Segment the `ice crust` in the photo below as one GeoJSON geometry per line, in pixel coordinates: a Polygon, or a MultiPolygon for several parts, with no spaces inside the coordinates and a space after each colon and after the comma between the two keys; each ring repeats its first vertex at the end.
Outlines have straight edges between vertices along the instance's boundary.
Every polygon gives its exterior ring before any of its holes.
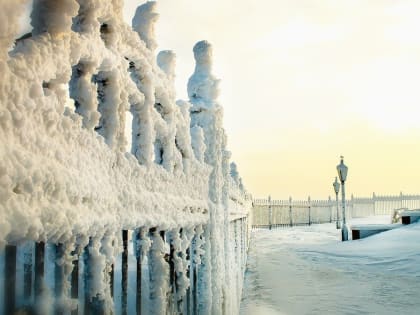
{"type": "MultiPolygon", "coordinates": [[[[174,87],[175,55],[172,51],[154,52],[157,46],[153,27],[158,18],[155,2],[146,2],[137,9],[132,28],[122,21],[123,1],[81,0],[35,0],[31,17],[32,33],[23,39],[15,40],[19,31],[19,18],[27,1],[1,0],[0,21],[0,142],[0,248],[7,244],[19,244],[29,240],[65,244],[65,275],[71,272],[71,253],[89,245],[92,266],[98,270],[108,269],[121,245],[118,236],[123,229],[134,230],[140,227],[156,227],[160,230],[176,230],[182,227],[185,232],[173,234],[172,241],[179,252],[185,251],[186,245],[198,233],[195,264],[204,263],[201,289],[205,300],[200,307],[204,313],[221,314],[223,302],[228,313],[236,313],[239,303],[239,294],[231,299],[228,286],[235,280],[231,274],[232,243],[228,241],[231,202],[237,204],[234,211],[247,215],[249,199],[236,170],[231,172],[223,121],[223,111],[217,101],[219,80],[211,73],[212,49],[208,42],[200,41],[194,48],[196,68],[188,83],[189,101],[177,100],[174,87]],[[125,134],[126,117],[129,112],[133,117],[132,134],[125,134]],[[130,152],[126,152],[127,143],[131,143],[130,152]]],[[[163,270],[163,245],[160,237],[143,235],[139,247],[146,244],[154,261],[157,274],[163,270]]],[[[92,296],[109,296],[106,273],[90,282],[92,296]]],[[[176,263],[181,296],[189,284],[185,276],[186,260],[181,254],[176,263]]],[[[156,276],[152,296],[161,296],[167,289],[164,280],[156,276]]],[[[157,314],[165,311],[162,305],[155,305],[157,314]]],[[[73,304],[63,299],[62,304],[73,304]]]]}

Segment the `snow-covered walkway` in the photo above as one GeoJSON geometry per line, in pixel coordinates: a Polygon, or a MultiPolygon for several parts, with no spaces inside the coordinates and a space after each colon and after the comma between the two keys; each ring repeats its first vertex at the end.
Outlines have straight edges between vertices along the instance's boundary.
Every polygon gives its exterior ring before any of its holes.
{"type": "MultiPolygon", "coordinates": [[[[324,224],[290,229],[264,230],[255,231],[250,248],[241,309],[242,315],[300,314],[420,314],[420,224],[415,224],[399,229],[380,234],[361,240],[343,243],[339,241],[339,233],[334,224],[324,224]]],[[[389,223],[389,218],[376,217],[374,219],[360,220],[356,223],[389,223]]]]}

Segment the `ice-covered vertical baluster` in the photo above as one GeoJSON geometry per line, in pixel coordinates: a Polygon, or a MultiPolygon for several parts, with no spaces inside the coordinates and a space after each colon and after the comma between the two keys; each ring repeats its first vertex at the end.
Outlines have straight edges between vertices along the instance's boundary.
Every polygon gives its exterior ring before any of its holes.
{"type": "Polygon", "coordinates": [[[158,65],[164,73],[163,82],[164,86],[159,85],[155,89],[155,109],[159,114],[155,126],[157,137],[162,150],[161,163],[164,168],[172,173],[175,167],[182,170],[182,159],[178,150],[176,150],[176,122],[175,91],[174,84],[175,72],[175,65],[176,55],[171,51],[160,51],[157,57],[157,63],[158,65]]]}
{"type": "Polygon", "coordinates": [[[165,314],[167,309],[167,295],[169,291],[169,266],[165,259],[165,242],[159,231],[154,227],[150,232],[150,238],[152,242],[149,253],[150,288],[150,309],[151,314],[157,314],[155,315],[165,314]]]}
{"type": "Polygon", "coordinates": [[[107,310],[111,310],[113,308],[113,304],[110,293],[109,280],[109,269],[110,265],[109,257],[113,256],[114,249],[112,245],[114,238],[110,232],[102,238],[97,236],[90,239],[89,244],[85,249],[84,254],[85,277],[84,281],[85,295],[85,313],[104,314],[107,310]]]}
{"type": "Polygon", "coordinates": [[[179,255],[180,260],[177,260],[176,270],[178,278],[177,283],[178,288],[176,297],[178,305],[178,313],[184,314],[190,312],[191,300],[191,284],[190,280],[191,272],[191,258],[192,254],[191,249],[192,245],[192,241],[195,232],[193,228],[186,227],[182,229],[181,235],[181,243],[179,255]]]}
{"type": "Polygon", "coordinates": [[[23,269],[24,275],[23,294],[26,305],[32,303],[32,298],[33,292],[32,288],[33,278],[33,265],[34,247],[32,242],[28,242],[25,247],[23,255],[24,260],[24,264],[23,269]]]}
{"type": "Polygon", "coordinates": [[[152,51],[156,50],[157,44],[155,37],[155,24],[159,16],[156,11],[156,1],[148,1],[142,5],[137,8],[135,15],[132,21],[133,30],[137,32],[148,48],[152,51]]]}
{"type": "Polygon", "coordinates": [[[189,279],[187,275],[188,266],[189,262],[186,255],[193,234],[191,230],[187,228],[182,228],[179,232],[175,230],[171,234],[171,245],[174,251],[172,259],[173,259],[174,275],[174,285],[173,289],[174,297],[174,308],[178,313],[182,313],[185,306],[185,304],[187,289],[190,285],[189,279]]]}
{"type": "MultiPolygon", "coordinates": [[[[154,151],[154,143],[156,135],[154,128],[153,116],[151,112],[155,103],[155,94],[154,79],[151,74],[145,69],[138,65],[136,60],[133,60],[130,67],[133,79],[144,97],[133,102],[131,106],[131,110],[133,117],[133,123],[132,152],[137,158],[140,163],[146,165],[150,165],[153,163],[154,151]]],[[[132,21],[133,30],[137,32],[140,38],[145,42],[146,46],[153,53],[156,47],[154,31],[154,25],[157,20],[158,16],[156,12],[156,2],[147,2],[137,8],[136,13],[132,21]]]]}
{"type": "Polygon", "coordinates": [[[229,236],[230,223],[229,217],[230,181],[230,164],[231,152],[227,150],[227,136],[222,128],[222,172],[224,180],[222,190],[222,204],[224,208],[224,227],[223,231],[224,235],[223,240],[224,238],[225,265],[224,263],[225,273],[225,280],[223,289],[224,305],[223,303],[224,309],[223,310],[224,314],[232,314],[237,313],[237,309],[235,303],[237,299],[235,292],[231,292],[232,284],[232,276],[234,272],[231,268],[231,258],[230,245],[231,239],[227,236],[229,236]]]}
{"type": "Polygon", "coordinates": [[[73,70],[72,77],[69,83],[70,91],[70,97],[75,101],[75,111],[81,115],[83,119],[82,122],[85,128],[93,130],[99,124],[100,115],[97,109],[98,108],[97,89],[96,84],[91,81],[98,65],[93,62],[82,62],[77,65],[73,66],[73,70]]]}
{"type": "Polygon", "coordinates": [[[189,175],[189,170],[190,162],[194,155],[192,146],[192,142],[190,128],[191,119],[190,116],[190,112],[191,104],[188,102],[179,99],[176,103],[179,109],[179,116],[177,120],[176,131],[176,137],[175,139],[177,148],[181,154],[182,160],[182,166],[185,173],[189,175]]]}
{"type": "Polygon", "coordinates": [[[136,235],[135,242],[132,244],[135,246],[134,251],[136,255],[136,313],[140,315],[145,307],[142,303],[143,300],[145,300],[142,286],[143,278],[144,276],[147,280],[147,275],[143,275],[143,262],[146,258],[148,253],[151,246],[151,241],[147,234],[147,228],[140,228],[136,230],[136,235]]]}
{"type": "Polygon", "coordinates": [[[4,253],[4,288],[4,305],[2,310],[4,315],[14,313],[16,305],[16,273],[17,251],[17,246],[9,244],[5,246],[4,253]]]}
{"type": "Polygon", "coordinates": [[[190,278],[192,290],[191,294],[192,298],[192,314],[198,314],[199,310],[203,310],[206,306],[208,311],[210,305],[205,304],[211,301],[207,296],[201,295],[208,292],[205,284],[210,282],[210,275],[205,264],[205,261],[209,261],[208,258],[204,258],[205,255],[209,256],[209,251],[206,251],[205,246],[206,241],[205,236],[205,231],[202,225],[198,225],[195,229],[195,233],[192,242],[191,251],[192,249],[191,270],[190,278]]]}
{"type": "Polygon", "coordinates": [[[105,142],[114,150],[122,152],[125,148],[126,142],[124,134],[125,116],[125,112],[128,107],[128,99],[121,86],[121,75],[119,69],[116,68],[109,71],[101,71],[94,77],[97,84],[98,102],[98,109],[100,113],[99,125],[94,128],[105,138],[105,142]]]}
{"type": "Polygon", "coordinates": [[[63,314],[65,310],[64,309],[64,304],[63,304],[65,292],[65,271],[64,266],[65,252],[65,248],[64,244],[60,243],[54,245],[55,257],[54,275],[55,305],[55,314],[63,314]]]}
{"type": "Polygon", "coordinates": [[[191,127],[191,144],[193,149],[194,155],[197,160],[201,162],[204,162],[204,154],[206,149],[206,145],[204,141],[204,133],[203,128],[197,125],[195,125],[191,127]]]}
{"type": "MultiPolygon", "coordinates": [[[[131,105],[130,110],[133,117],[132,124],[132,143],[131,152],[138,160],[141,164],[150,165],[153,161],[154,152],[153,142],[155,137],[155,133],[153,129],[153,124],[151,119],[150,110],[151,103],[150,98],[150,86],[146,84],[145,90],[147,86],[148,101],[143,93],[130,96],[131,102],[130,100],[131,105]]],[[[132,70],[134,77],[138,78],[139,69],[135,70],[132,70]]],[[[150,81],[143,79],[144,83],[150,81]]],[[[135,69],[134,63],[132,68],[135,69]]]]}
{"type": "Polygon", "coordinates": [[[225,209],[222,203],[223,176],[222,161],[222,151],[223,135],[222,124],[223,112],[221,106],[217,103],[219,81],[212,75],[212,46],[206,41],[200,41],[195,45],[193,50],[196,63],[195,70],[188,83],[188,95],[193,106],[191,109],[191,126],[197,125],[203,128],[205,139],[206,148],[204,161],[208,164],[212,166],[212,172],[209,180],[210,218],[210,222],[206,230],[206,239],[210,241],[206,243],[206,251],[211,251],[210,257],[211,261],[205,261],[208,256],[204,256],[204,264],[208,273],[211,273],[211,283],[202,283],[208,287],[202,288],[208,292],[202,292],[209,297],[211,308],[210,310],[203,310],[205,313],[222,314],[223,296],[222,298],[223,286],[223,280],[225,277],[225,257],[223,237],[224,237],[224,231],[225,209]]]}

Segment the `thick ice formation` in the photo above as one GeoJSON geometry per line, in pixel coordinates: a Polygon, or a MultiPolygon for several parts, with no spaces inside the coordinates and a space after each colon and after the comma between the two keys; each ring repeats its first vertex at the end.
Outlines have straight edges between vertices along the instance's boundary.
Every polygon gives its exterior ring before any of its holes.
{"type": "Polygon", "coordinates": [[[154,25],[158,18],[158,14],[156,12],[156,1],[148,1],[143,5],[138,7],[136,11],[135,15],[132,21],[133,30],[137,32],[142,40],[146,43],[147,48],[153,51],[156,49],[157,45],[155,38],[154,25]]]}
{"type": "MultiPolygon", "coordinates": [[[[218,81],[211,73],[211,45],[203,40],[193,48],[197,68],[187,84],[190,101],[175,101],[174,79],[175,75],[175,53],[163,50],[155,59],[156,41],[154,35],[154,24],[157,19],[156,2],[148,2],[138,8],[133,19],[133,30],[122,21],[122,0],[35,0],[31,17],[32,33],[15,42],[18,30],[19,15],[26,1],[2,1],[0,13],[0,142],[0,246],[30,240],[64,244],[65,261],[71,266],[72,252],[80,253],[87,246],[94,268],[104,270],[111,265],[120,245],[118,236],[122,229],[132,230],[142,227],[156,227],[160,230],[183,230],[172,235],[172,241],[178,252],[185,252],[186,244],[194,237],[195,249],[194,264],[201,264],[199,281],[202,294],[201,309],[206,314],[236,313],[240,291],[233,295],[229,292],[231,281],[238,281],[234,269],[229,215],[232,202],[242,205],[234,211],[246,216],[245,192],[236,173],[231,177],[229,167],[230,154],[226,149],[226,138],[222,125],[222,110],[217,101],[218,81]],[[133,118],[131,134],[125,134],[126,116],[129,111],[133,118]],[[127,142],[131,142],[131,152],[125,152],[127,142]]],[[[156,274],[164,269],[160,236],[143,236],[138,248],[150,248],[149,254],[155,263],[156,274]]],[[[106,272],[89,283],[92,297],[97,296],[111,303],[106,272]]],[[[178,299],[189,285],[185,276],[186,260],[181,254],[176,263],[179,284],[178,299]]],[[[158,299],[166,290],[164,280],[156,276],[151,293],[158,299]]],[[[163,305],[156,305],[156,313],[164,313],[163,305]]],[[[65,272],[68,276],[72,270],[69,266],[65,272]]],[[[63,304],[70,305],[63,297],[63,304]]]]}

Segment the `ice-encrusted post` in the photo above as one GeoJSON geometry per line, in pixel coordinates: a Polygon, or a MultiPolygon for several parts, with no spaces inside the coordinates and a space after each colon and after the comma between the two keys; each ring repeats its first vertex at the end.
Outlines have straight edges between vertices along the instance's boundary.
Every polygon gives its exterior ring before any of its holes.
{"type": "Polygon", "coordinates": [[[121,300],[121,311],[123,315],[127,314],[127,300],[128,278],[128,230],[123,230],[122,233],[123,252],[122,253],[122,265],[121,270],[122,274],[121,279],[121,295],[122,293],[121,300]]]}
{"type": "MultiPolygon", "coordinates": [[[[190,314],[198,314],[198,311],[200,302],[199,295],[200,291],[198,289],[199,280],[198,279],[200,268],[201,266],[205,270],[202,260],[204,252],[204,235],[203,226],[200,225],[195,228],[195,233],[191,242],[191,257],[190,278],[191,288],[192,305],[190,309],[193,312],[190,314]]],[[[202,281],[204,277],[202,277],[201,280],[202,281]]]]}
{"type": "Polygon", "coordinates": [[[64,311],[60,303],[62,300],[65,293],[65,274],[64,263],[65,249],[64,244],[60,243],[55,245],[55,268],[54,272],[55,292],[56,303],[55,307],[56,311],[54,312],[57,314],[64,314],[64,311]]]}
{"type": "Polygon", "coordinates": [[[292,228],[293,224],[293,220],[292,205],[292,198],[290,195],[289,200],[289,213],[290,225],[292,228]]]}
{"type": "Polygon", "coordinates": [[[142,309],[142,264],[143,258],[148,254],[151,243],[150,239],[146,236],[147,228],[140,228],[136,230],[135,242],[136,266],[136,314],[141,315],[142,309]]]}
{"type": "MultiPolygon", "coordinates": [[[[146,165],[150,165],[153,163],[154,149],[154,145],[156,134],[153,124],[153,118],[152,111],[156,101],[154,81],[154,78],[143,69],[141,68],[133,61],[130,67],[137,86],[141,93],[141,97],[137,96],[132,104],[131,109],[133,117],[133,125],[132,152],[137,158],[140,163],[146,165]]],[[[154,33],[154,25],[159,17],[156,11],[156,2],[150,1],[138,7],[135,15],[132,21],[132,28],[139,36],[149,50],[153,53],[157,46],[154,33]]]]}
{"type": "Polygon", "coordinates": [[[230,194],[229,196],[230,186],[230,176],[231,178],[230,169],[231,163],[230,165],[231,152],[227,150],[227,137],[223,129],[222,146],[222,171],[224,179],[223,183],[222,192],[222,204],[225,210],[224,213],[224,243],[225,261],[224,265],[225,273],[225,285],[223,288],[223,313],[228,314],[237,313],[237,305],[234,304],[235,298],[227,298],[233,293],[235,297],[235,292],[232,292],[233,284],[233,276],[235,272],[234,267],[232,270],[231,261],[231,257],[230,244],[231,240],[228,236],[230,235],[230,223],[229,212],[228,210],[230,206],[229,204],[230,194]]]}
{"type": "Polygon", "coordinates": [[[5,257],[4,280],[5,278],[4,285],[4,302],[5,300],[4,309],[4,314],[14,314],[15,310],[15,302],[16,272],[16,261],[17,247],[14,245],[6,245],[5,250],[5,257]]]}
{"type": "Polygon", "coordinates": [[[125,121],[125,114],[128,103],[127,97],[120,82],[121,78],[120,71],[116,69],[109,71],[102,71],[95,75],[94,77],[97,87],[98,110],[100,114],[99,124],[94,128],[98,133],[104,137],[105,141],[111,148],[121,152],[125,149],[126,140],[124,135],[125,121]]]}
{"type": "Polygon", "coordinates": [[[152,244],[150,249],[148,263],[149,261],[150,285],[150,300],[151,306],[150,308],[151,314],[165,314],[167,311],[167,295],[169,291],[169,266],[165,259],[165,250],[164,231],[158,231],[156,227],[155,228],[150,229],[150,237],[152,244]]]}
{"type": "Polygon", "coordinates": [[[142,40],[143,40],[148,48],[153,51],[156,49],[157,45],[155,38],[155,31],[154,33],[155,24],[159,16],[156,10],[156,1],[148,1],[142,5],[137,8],[135,15],[133,18],[132,23],[133,30],[137,32],[142,40]]]}
{"type": "Polygon", "coordinates": [[[198,310],[205,313],[221,314],[224,301],[222,295],[225,276],[225,264],[224,237],[226,237],[224,229],[225,211],[222,200],[223,194],[223,185],[224,179],[222,161],[224,136],[222,126],[223,110],[217,101],[219,80],[214,77],[212,73],[212,46],[206,41],[200,41],[193,48],[194,56],[196,63],[195,70],[188,83],[188,95],[192,104],[191,113],[191,127],[198,126],[204,130],[206,148],[205,155],[205,162],[213,167],[209,180],[210,218],[210,222],[208,226],[208,237],[205,238],[211,242],[206,242],[206,251],[211,250],[211,262],[204,261],[204,268],[206,268],[206,272],[211,273],[211,283],[203,283],[206,287],[204,294],[208,295],[211,309],[198,310]]]}
{"type": "MultiPolygon", "coordinates": [[[[73,257],[72,262],[73,268],[71,272],[70,281],[71,281],[70,296],[73,300],[77,300],[79,297],[79,258],[78,254],[75,249],[72,253],[71,253],[73,257]]],[[[71,315],[77,315],[78,313],[78,305],[76,305],[76,309],[72,310],[71,315]]]]}
{"type": "Polygon", "coordinates": [[[331,196],[329,196],[328,199],[329,212],[330,216],[329,222],[331,223],[332,221],[332,215],[333,211],[332,202],[331,196]]]}
{"type": "Polygon", "coordinates": [[[73,71],[70,83],[69,84],[70,90],[69,88],[70,97],[75,101],[75,111],[82,116],[83,120],[82,121],[84,127],[92,130],[99,124],[100,115],[97,110],[98,106],[97,91],[96,84],[92,83],[92,78],[97,66],[94,62],[80,62],[79,64],[73,67],[73,71]]]}
{"type": "Polygon", "coordinates": [[[29,304],[32,294],[32,283],[33,275],[32,271],[33,265],[32,259],[33,261],[33,243],[29,243],[26,247],[24,254],[24,297],[25,301],[29,304]]]}
{"type": "Polygon", "coordinates": [[[101,240],[97,237],[91,237],[88,246],[85,247],[84,252],[84,260],[85,272],[84,276],[85,296],[85,314],[105,314],[108,306],[105,300],[109,297],[106,294],[108,287],[104,274],[106,267],[106,261],[105,256],[101,251],[101,240]]]}
{"type": "Polygon", "coordinates": [[[35,245],[35,267],[34,290],[35,300],[39,299],[42,296],[44,288],[44,274],[45,268],[44,270],[45,252],[45,242],[37,242],[35,245]]]}
{"type": "Polygon", "coordinates": [[[268,196],[268,220],[269,228],[271,231],[272,227],[272,205],[271,196],[268,196]]]}
{"type": "Polygon", "coordinates": [[[312,209],[311,199],[309,195],[308,200],[308,225],[311,225],[311,207],[312,209]]]}

